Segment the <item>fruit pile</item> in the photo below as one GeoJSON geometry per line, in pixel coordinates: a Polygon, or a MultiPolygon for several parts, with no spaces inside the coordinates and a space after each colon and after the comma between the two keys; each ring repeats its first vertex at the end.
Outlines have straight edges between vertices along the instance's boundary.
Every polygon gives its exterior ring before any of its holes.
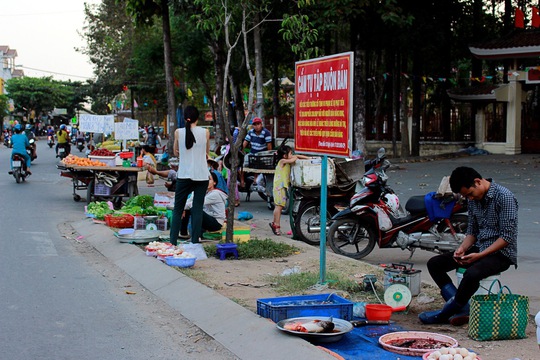
{"type": "Polygon", "coordinates": [[[113,152],[107,149],[101,148],[102,149],[97,149],[93,150],[90,154],[92,156],[115,156],[117,155],[113,152]]]}
{"type": "Polygon", "coordinates": [[[95,166],[101,167],[102,166],[106,166],[106,164],[102,162],[97,160],[93,160],[76,156],[76,155],[71,154],[62,160],[63,163],[67,165],[84,166],[84,167],[95,166]]]}

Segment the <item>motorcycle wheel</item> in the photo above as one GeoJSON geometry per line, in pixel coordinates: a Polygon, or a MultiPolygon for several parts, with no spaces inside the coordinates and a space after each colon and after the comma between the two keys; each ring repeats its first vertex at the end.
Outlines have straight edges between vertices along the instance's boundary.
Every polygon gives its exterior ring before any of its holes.
{"type": "MultiPolygon", "coordinates": [[[[320,207],[319,203],[311,201],[300,205],[298,213],[295,218],[294,223],[295,231],[301,241],[316,246],[320,244],[320,233],[308,233],[308,225],[320,226],[320,207]]],[[[337,209],[331,207],[327,209],[327,224],[329,224],[331,217],[337,213],[337,209]]]]}
{"type": "Polygon", "coordinates": [[[22,181],[22,173],[21,175],[20,170],[17,169],[16,171],[15,169],[13,174],[15,178],[16,182],[17,183],[21,183],[22,181]]]}
{"type": "Polygon", "coordinates": [[[258,193],[262,200],[266,202],[268,201],[268,199],[265,193],[261,191],[258,191],[258,193]]]}
{"type": "Polygon", "coordinates": [[[356,259],[361,259],[371,253],[375,246],[375,234],[372,227],[369,223],[357,221],[359,219],[349,218],[343,218],[334,221],[330,227],[328,234],[328,241],[330,246],[335,253],[356,259]]]}
{"type": "Polygon", "coordinates": [[[94,180],[91,180],[88,185],[87,188],[87,195],[86,200],[88,205],[91,201],[92,203],[93,198],[94,184],[94,180]]]}

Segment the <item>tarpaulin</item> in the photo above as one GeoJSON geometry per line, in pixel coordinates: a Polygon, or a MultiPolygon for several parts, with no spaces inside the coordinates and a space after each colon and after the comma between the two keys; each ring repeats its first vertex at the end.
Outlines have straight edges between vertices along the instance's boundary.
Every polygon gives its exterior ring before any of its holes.
{"type": "Polygon", "coordinates": [[[403,331],[405,330],[397,325],[392,324],[388,325],[368,325],[355,328],[350,332],[343,336],[341,340],[334,343],[317,344],[339,355],[346,360],[405,360],[412,359],[416,360],[421,359],[421,356],[407,356],[391,352],[384,349],[378,342],[379,337],[390,332],[403,331]]]}

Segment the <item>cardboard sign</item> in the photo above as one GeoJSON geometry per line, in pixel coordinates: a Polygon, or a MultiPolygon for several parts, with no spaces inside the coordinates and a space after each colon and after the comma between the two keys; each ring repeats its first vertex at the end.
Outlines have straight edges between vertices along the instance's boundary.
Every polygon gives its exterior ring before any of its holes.
{"type": "Polygon", "coordinates": [[[114,123],[114,127],[115,139],[120,140],[124,140],[137,139],[139,138],[138,125],[138,121],[136,120],[128,119],[132,121],[126,121],[119,123],[114,123]]]}
{"type": "Polygon", "coordinates": [[[109,134],[114,131],[114,115],[99,115],[81,114],[79,120],[79,131],[83,132],[98,133],[102,133],[109,134]]]}

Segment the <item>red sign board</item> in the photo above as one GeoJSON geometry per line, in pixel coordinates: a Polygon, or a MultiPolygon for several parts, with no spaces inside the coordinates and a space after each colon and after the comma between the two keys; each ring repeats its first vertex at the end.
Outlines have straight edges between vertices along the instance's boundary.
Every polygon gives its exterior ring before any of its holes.
{"type": "Polygon", "coordinates": [[[295,89],[295,150],[302,153],[321,154],[342,157],[350,156],[352,145],[352,105],[353,53],[349,52],[300,62],[296,62],[295,89]]]}

